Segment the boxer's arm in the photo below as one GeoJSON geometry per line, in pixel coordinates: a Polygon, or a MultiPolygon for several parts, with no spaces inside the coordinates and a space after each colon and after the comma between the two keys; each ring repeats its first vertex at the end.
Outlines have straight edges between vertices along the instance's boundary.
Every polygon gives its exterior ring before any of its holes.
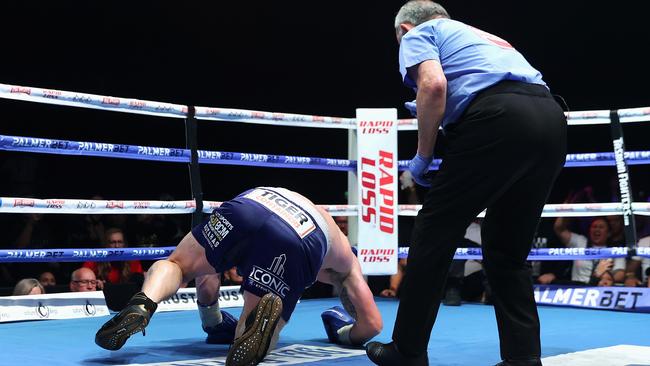
{"type": "Polygon", "coordinates": [[[340,295],[341,301],[345,309],[357,320],[351,331],[351,339],[353,343],[364,343],[380,333],[383,327],[381,315],[374,301],[374,297],[361,273],[360,266],[355,259],[353,269],[343,281],[340,295]]]}
{"type": "Polygon", "coordinates": [[[317,207],[328,223],[330,236],[330,246],[317,277],[319,281],[333,285],[339,291],[345,310],[356,320],[350,330],[350,341],[354,344],[360,344],[379,334],[383,326],[381,316],[368,286],[363,277],[359,263],[352,251],[348,239],[340,230],[330,215],[321,208],[317,207]]]}
{"type": "Polygon", "coordinates": [[[374,301],[374,298],[363,277],[358,263],[354,257],[349,273],[342,273],[329,269],[322,271],[319,275],[319,280],[333,285],[339,290],[341,301],[346,311],[356,320],[350,331],[350,339],[353,344],[362,344],[380,333],[383,325],[380,313],[374,301]]]}

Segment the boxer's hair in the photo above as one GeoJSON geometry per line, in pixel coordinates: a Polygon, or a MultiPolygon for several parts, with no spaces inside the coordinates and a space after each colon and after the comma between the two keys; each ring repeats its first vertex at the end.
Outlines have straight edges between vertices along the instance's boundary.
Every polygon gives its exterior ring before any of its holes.
{"type": "Polygon", "coordinates": [[[398,29],[400,24],[405,23],[409,23],[416,26],[434,18],[438,16],[450,18],[448,12],[439,4],[429,0],[411,0],[402,6],[395,17],[395,29],[398,29]]]}

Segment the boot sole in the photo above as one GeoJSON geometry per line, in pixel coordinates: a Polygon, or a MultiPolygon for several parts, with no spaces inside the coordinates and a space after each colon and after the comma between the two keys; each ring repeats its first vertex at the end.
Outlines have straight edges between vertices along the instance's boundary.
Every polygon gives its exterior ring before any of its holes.
{"type": "Polygon", "coordinates": [[[142,314],[136,312],[132,312],[123,315],[119,314],[104,325],[97,333],[95,339],[96,344],[105,349],[114,351],[121,349],[131,335],[143,331],[148,323],[148,318],[142,314]],[[115,324],[113,326],[108,324],[115,320],[115,324]],[[122,316],[122,319],[117,319],[122,316]]]}
{"type": "Polygon", "coordinates": [[[240,337],[235,340],[228,353],[226,361],[226,366],[252,366],[256,365],[263,360],[267,353],[274,333],[282,312],[282,300],[277,296],[269,293],[262,297],[256,309],[250,314],[255,316],[253,323],[244,332],[240,337]]]}

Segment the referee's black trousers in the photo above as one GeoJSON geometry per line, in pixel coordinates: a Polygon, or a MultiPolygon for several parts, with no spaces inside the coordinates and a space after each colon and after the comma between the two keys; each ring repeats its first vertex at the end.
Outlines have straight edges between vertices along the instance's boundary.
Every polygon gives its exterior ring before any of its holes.
{"type": "Polygon", "coordinates": [[[482,226],[483,265],[491,287],[499,332],[502,359],[526,359],[540,357],[540,325],[533,293],[530,268],[526,261],[543,207],[553,184],[564,163],[566,154],[566,120],[562,110],[545,87],[525,83],[506,81],[486,89],[477,96],[459,120],[445,131],[448,141],[446,154],[427,194],[415,222],[405,277],[400,289],[400,303],[392,339],[403,354],[413,356],[425,353],[441,301],[446,277],[456,248],[471,221],[483,210],[488,209],[482,226]]]}

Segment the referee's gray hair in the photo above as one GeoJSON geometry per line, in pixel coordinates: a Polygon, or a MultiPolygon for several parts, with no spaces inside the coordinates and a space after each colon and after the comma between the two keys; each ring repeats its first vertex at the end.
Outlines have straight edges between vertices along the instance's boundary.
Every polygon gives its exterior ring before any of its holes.
{"type": "Polygon", "coordinates": [[[432,19],[437,16],[441,16],[449,19],[450,17],[446,10],[438,3],[428,0],[411,0],[402,6],[395,17],[395,29],[399,28],[399,25],[403,23],[409,23],[416,26],[432,19]]]}

